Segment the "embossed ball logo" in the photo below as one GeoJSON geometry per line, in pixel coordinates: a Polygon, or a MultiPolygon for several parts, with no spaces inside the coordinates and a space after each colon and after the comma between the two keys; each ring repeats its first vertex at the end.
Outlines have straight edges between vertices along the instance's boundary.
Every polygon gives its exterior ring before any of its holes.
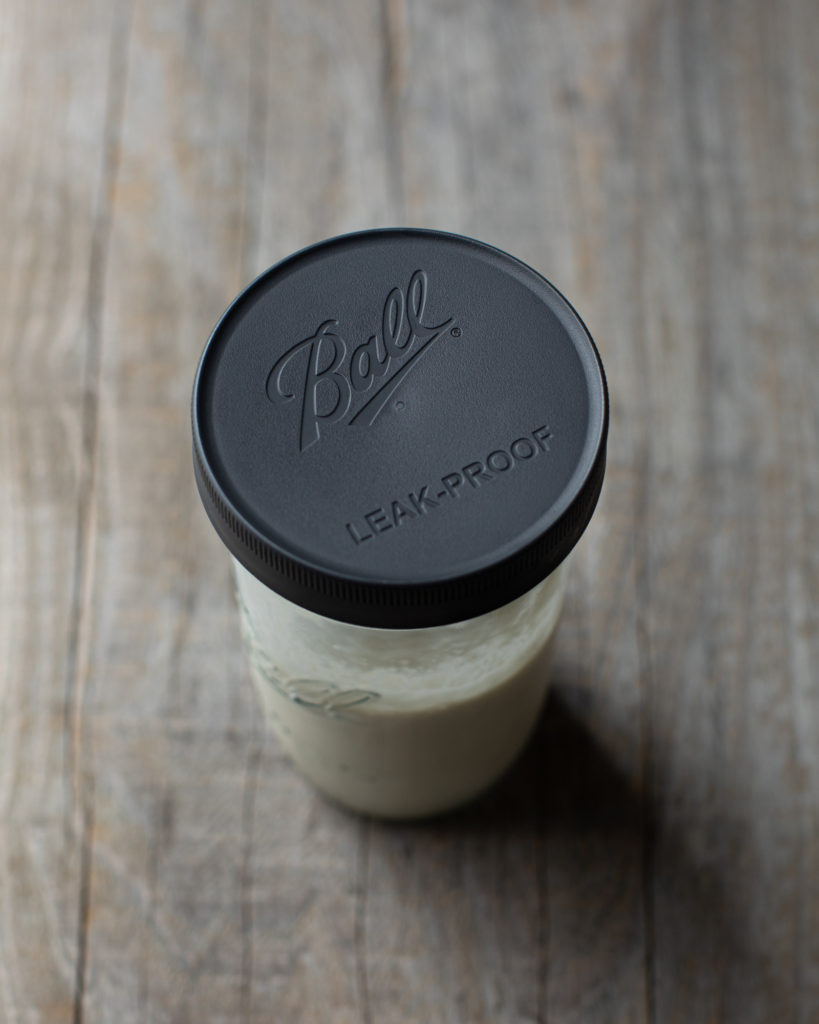
{"type": "Polygon", "coordinates": [[[303,452],[319,441],[324,427],[346,419],[349,425],[372,425],[419,362],[438,340],[447,334],[459,338],[461,331],[452,317],[434,326],[423,322],[428,286],[426,272],[417,269],[412,275],[406,293],[399,287],[392,288],[384,303],[380,330],[353,349],[348,359],[348,345],[341,333],[338,319],[323,320],[314,333],[293,345],[275,363],[266,380],[267,395],[273,403],[300,403],[299,450],[303,452]],[[362,405],[359,396],[367,396],[362,405]]]}

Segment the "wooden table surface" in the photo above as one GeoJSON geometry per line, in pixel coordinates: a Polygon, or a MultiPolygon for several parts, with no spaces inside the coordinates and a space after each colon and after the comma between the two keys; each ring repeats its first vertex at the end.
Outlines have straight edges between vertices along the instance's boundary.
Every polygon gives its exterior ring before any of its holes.
{"type": "Polygon", "coordinates": [[[0,1019],[6,1024],[269,1021],[280,1024],[819,1022],[819,11],[815,0],[495,0],[451,1],[5,0],[0,8],[0,674],[0,1019]],[[427,825],[384,826],[330,807],[294,774],[261,724],[242,655],[227,558],[194,493],[188,411],[193,369],[212,324],[244,282],[291,251],[333,233],[396,222],[471,233],[515,253],[550,277],[582,311],[607,365],[612,401],[608,475],[598,514],[578,550],[549,705],[533,744],[502,785],[468,811],[427,825]]]}

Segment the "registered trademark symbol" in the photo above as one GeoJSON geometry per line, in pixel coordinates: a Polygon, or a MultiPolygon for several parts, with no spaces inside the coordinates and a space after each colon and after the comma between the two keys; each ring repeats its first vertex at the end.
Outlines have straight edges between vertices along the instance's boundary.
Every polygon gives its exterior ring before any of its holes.
{"type": "Polygon", "coordinates": [[[404,407],[404,402],[399,400],[395,402],[394,407],[395,409],[401,411],[404,407]]]}
{"type": "Polygon", "coordinates": [[[461,328],[457,327],[453,327],[450,332],[453,337],[457,338],[461,336],[462,332],[461,328]]]}

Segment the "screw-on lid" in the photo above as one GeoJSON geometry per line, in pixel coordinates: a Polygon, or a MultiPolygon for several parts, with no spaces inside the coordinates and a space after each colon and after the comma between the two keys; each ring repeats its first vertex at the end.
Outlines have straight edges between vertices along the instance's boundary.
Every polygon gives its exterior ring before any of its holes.
{"type": "Polygon", "coordinates": [[[230,552],[266,585],[301,606],[336,619],[366,626],[409,628],[450,623],[490,611],[523,594],[558,566],[579,539],[596,505],[604,474],[609,405],[602,364],[588,332],[566,299],[538,273],[507,254],[474,240],[435,231],[389,229],[345,235],[305,249],[271,268],[246,289],[226,311],[205,348],[195,380],[192,411],[196,479],[206,511],[230,552]]]}

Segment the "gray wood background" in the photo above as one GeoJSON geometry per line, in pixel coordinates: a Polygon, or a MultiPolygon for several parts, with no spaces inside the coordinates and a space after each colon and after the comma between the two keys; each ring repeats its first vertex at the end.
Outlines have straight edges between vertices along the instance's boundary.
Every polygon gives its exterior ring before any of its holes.
{"type": "Polygon", "coordinates": [[[279,1024],[819,1022],[819,11],[815,0],[405,0],[238,2],[223,0],[2,0],[0,15],[0,1016],[4,1024],[270,1021],[279,1024]],[[194,365],[213,322],[245,281],[294,249],[337,232],[395,222],[470,233],[514,252],[549,276],[580,308],[607,362],[613,406],[608,477],[599,511],[579,550],[548,711],[532,748],[495,792],[462,814],[423,827],[370,824],[327,805],[294,775],[260,724],[242,657],[227,560],[194,495],[187,409],[194,365]]]}

